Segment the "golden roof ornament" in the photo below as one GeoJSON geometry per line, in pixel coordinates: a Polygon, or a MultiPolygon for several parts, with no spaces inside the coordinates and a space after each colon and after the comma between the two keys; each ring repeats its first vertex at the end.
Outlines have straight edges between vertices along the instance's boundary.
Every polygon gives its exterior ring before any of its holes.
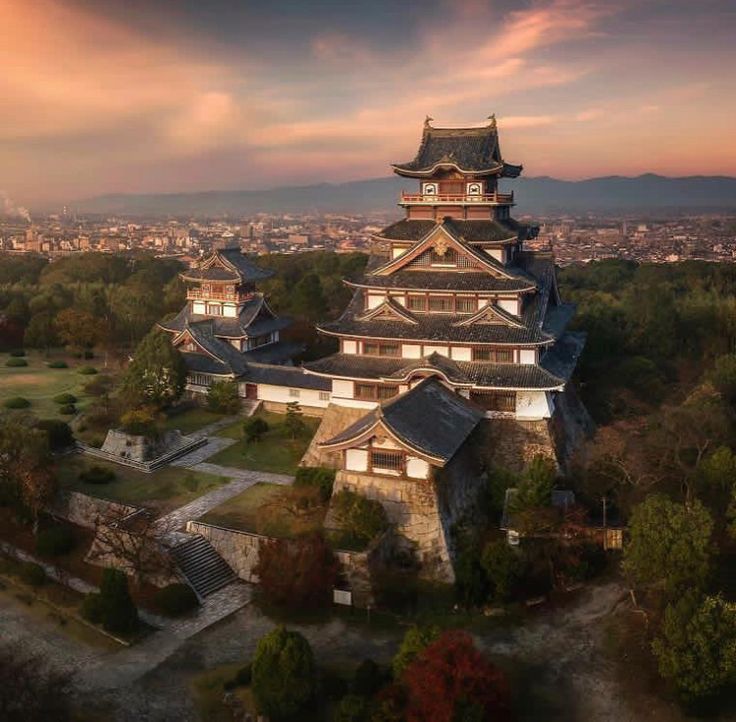
{"type": "Polygon", "coordinates": [[[434,244],[434,250],[436,254],[440,257],[444,257],[448,250],[448,244],[444,238],[440,237],[434,244]]]}

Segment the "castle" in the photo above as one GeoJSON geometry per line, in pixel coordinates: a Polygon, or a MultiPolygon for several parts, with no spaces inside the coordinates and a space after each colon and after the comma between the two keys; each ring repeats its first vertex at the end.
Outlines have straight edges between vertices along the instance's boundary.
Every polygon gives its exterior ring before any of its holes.
{"type": "Polygon", "coordinates": [[[426,119],[415,159],[391,166],[398,176],[418,180],[419,189],[400,195],[405,217],[377,234],[364,277],[348,284],[355,289],[352,300],[339,319],[319,325],[318,332],[338,339],[338,352],[299,368],[275,365],[285,361],[277,332],[288,322],[277,319],[251,285],[264,273],[236,253],[216,252],[185,277],[201,285],[190,293],[190,306],[162,328],[176,334],[174,343],[185,353],[192,387],[206,387],[216,373],[240,380],[243,397],[275,401],[298,400],[303,406],[322,409],[323,420],[302,463],[337,467],[336,490],[349,489],[382,502],[399,533],[412,544],[423,566],[435,578],[452,579],[452,525],[473,512],[485,469],[494,464],[517,469],[536,453],[548,454],[562,465],[586,428],[588,418],[569,383],[586,338],[568,329],[575,308],[560,299],[552,254],[524,250],[524,242],[534,237],[539,229],[513,220],[514,195],[500,191],[499,180],[518,177],[523,167],[505,162],[501,152],[496,119],[477,127],[441,128],[426,119]],[[273,349],[262,356],[257,349],[273,349]]]}

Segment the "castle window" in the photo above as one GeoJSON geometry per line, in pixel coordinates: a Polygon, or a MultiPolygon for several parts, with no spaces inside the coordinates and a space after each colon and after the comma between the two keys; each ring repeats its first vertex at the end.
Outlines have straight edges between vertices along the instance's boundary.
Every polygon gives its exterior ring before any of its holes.
{"type": "Polygon", "coordinates": [[[478,310],[478,306],[477,301],[474,297],[468,297],[458,296],[456,299],[456,313],[472,313],[478,310]]]}
{"type": "Polygon", "coordinates": [[[427,300],[426,296],[421,295],[408,295],[407,300],[407,309],[415,311],[427,311],[427,300]]]}
{"type": "Polygon", "coordinates": [[[300,390],[298,389],[293,388],[289,388],[289,397],[294,398],[300,398],[300,390]]]}
{"type": "Polygon", "coordinates": [[[388,471],[393,472],[402,473],[404,469],[404,455],[402,452],[388,451],[383,451],[371,450],[370,457],[370,461],[371,471],[379,473],[388,471]]]}
{"type": "Polygon", "coordinates": [[[398,394],[398,386],[355,383],[355,399],[375,401],[385,400],[393,397],[398,394]]]}
{"type": "Polygon", "coordinates": [[[450,296],[429,296],[429,308],[430,312],[453,312],[453,298],[450,296]]]}
{"type": "Polygon", "coordinates": [[[508,412],[514,412],[516,409],[516,392],[491,391],[487,392],[483,391],[471,391],[470,396],[471,400],[483,408],[489,411],[508,412]]]}
{"type": "Polygon", "coordinates": [[[400,356],[400,345],[398,344],[381,343],[373,342],[363,342],[363,355],[382,356],[389,356],[396,357],[400,356]]]}
{"type": "Polygon", "coordinates": [[[272,339],[271,333],[259,336],[250,339],[250,347],[251,349],[271,343],[272,339]]]}
{"type": "Polygon", "coordinates": [[[218,316],[222,316],[222,306],[219,304],[208,304],[207,312],[211,315],[218,316]]]}
{"type": "Polygon", "coordinates": [[[509,349],[472,348],[472,359],[475,361],[491,361],[497,363],[513,363],[513,350],[509,349]]]}
{"type": "Polygon", "coordinates": [[[329,401],[330,399],[330,392],[324,391],[320,391],[319,394],[319,400],[324,401],[329,401]]]}

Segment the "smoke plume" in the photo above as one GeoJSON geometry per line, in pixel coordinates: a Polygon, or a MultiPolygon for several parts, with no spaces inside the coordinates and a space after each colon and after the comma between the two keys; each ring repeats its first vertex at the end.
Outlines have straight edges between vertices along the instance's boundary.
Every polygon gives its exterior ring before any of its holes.
{"type": "Polygon", "coordinates": [[[2,203],[2,214],[13,217],[19,217],[24,219],[30,224],[32,221],[30,214],[27,208],[17,205],[9,196],[5,191],[0,191],[0,200],[2,203]]]}

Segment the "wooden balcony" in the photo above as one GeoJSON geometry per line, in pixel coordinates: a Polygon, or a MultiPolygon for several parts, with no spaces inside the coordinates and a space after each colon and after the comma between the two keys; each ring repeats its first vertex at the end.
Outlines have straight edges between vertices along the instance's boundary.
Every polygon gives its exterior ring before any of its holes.
{"type": "Polygon", "coordinates": [[[205,300],[220,301],[241,302],[246,300],[249,294],[240,294],[236,292],[204,291],[195,288],[187,290],[187,300],[205,300]]]}
{"type": "Polygon", "coordinates": [[[428,205],[453,204],[492,205],[506,205],[514,203],[514,193],[499,193],[471,195],[465,194],[423,194],[409,193],[402,191],[400,205],[413,205],[417,204],[428,205]]]}

